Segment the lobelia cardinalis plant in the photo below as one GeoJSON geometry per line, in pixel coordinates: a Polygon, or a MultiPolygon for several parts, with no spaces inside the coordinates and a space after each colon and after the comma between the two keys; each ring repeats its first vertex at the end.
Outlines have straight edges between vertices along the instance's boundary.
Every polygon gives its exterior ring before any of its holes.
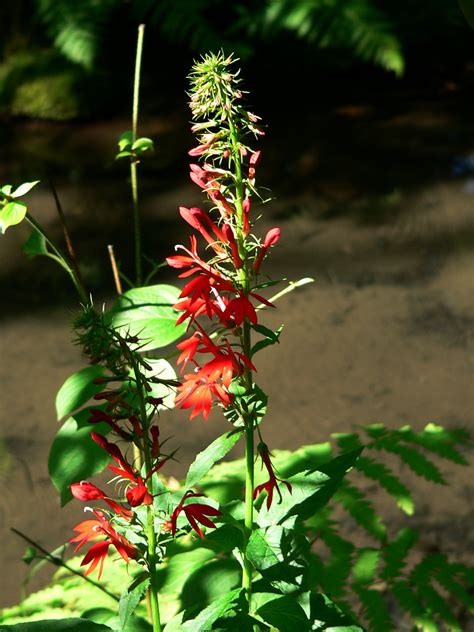
{"type": "MultiPolygon", "coordinates": [[[[271,451],[262,434],[268,399],[256,382],[258,351],[278,342],[281,329],[273,331],[261,323],[261,315],[286,293],[310,280],[292,284],[271,298],[262,295],[275,284],[265,273],[265,261],[280,238],[277,226],[259,235],[256,210],[262,199],[256,184],[256,170],[262,154],[250,145],[263,134],[258,117],[247,111],[233,57],[209,53],[196,63],[191,74],[190,103],[198,145],[191,150],[190,177],[208,199],[210,210],[180,207],[181,218],[194,229],[189,246],[179,245],[166,261],[186,282],[180,292],[170,286],[137,287],[120,296],[110,311],[98,312],[88,299],[74,325],[78,342],[91,365],[67,379],[57,396],[58,418],[68,417],[51,447],[50,472],[64,503],[72,497],[88,504],[89,515],[75,527],[69,541],[83,557],[64,567],[100,587],[91,574],[101,581],[112,565],[117,574],[125,563],[118,618],[113,609],[87,610],[81,620],[69,619],[54,623],[54,629],[99,629],[203,632],[207,630],[328,630],[343,632],[397,630],[389,606],[394,595],[414,629],[437,630],[436,621],[443,621],[450,630],[461,630],[449,600],[456,597],[465,608],[474,609],[472,569],[450,562],[444,556],[430,554],[405,570],[406,558],[418,537],[413,529],[403,529],[392,538],[364,491],[345,479],[351,468],[380,484],[407,514],[415,508],[410,492],[387,465],[367,453],[384,451],[396,454],[418,474],[437,483],[445,483],[441,473],[419,448],[460,464],[466,463],[456,446],[468,439],[462,431],[448,431],[432,423],[417,434],[408,427],[392,432],[379,425],[366,426],[367,441],[352,433],[334,435],[337,452],[328,444],[306,446],[292,453],[271,451]],[[189,412],[190,419],[208,418],[213,408],[221,408],[227,430],[196,456],[181,484],[166,476],[166,467],[177,451],[167,449],[160,426],[160,412],[175,405],[189,412]],[[371,546],[356,547],[344,534],[344,522],[338,525],[331,502],[341,505],[373,540],[371,546]],[[149,352],[180,339],[176,351],[180,380],[166,360],[150,357],[149,352]],[[112,486],[102,488],[87,479],[105,468],[113,473],[112,486]],[[243,460],[218,464],[240,440],[246,448],[243,460]],[[146,594],[147,610],[139,604],[146,594]]],[[[3,189],[3,215],[10,216],[14,196],[29,189],[3,189]]],[[[61,258],[61,252],[48,239],[52,253],[61,258]]],[[[65,260],[74,281],[77,268],[65,260]]],[[[48,553],[51,562],[63,562],[48,553]]],[[[80,300],[87,294],[81,285],[80,300]]],[[[131,164],[137,159],[130,149],[131,164]]]]}

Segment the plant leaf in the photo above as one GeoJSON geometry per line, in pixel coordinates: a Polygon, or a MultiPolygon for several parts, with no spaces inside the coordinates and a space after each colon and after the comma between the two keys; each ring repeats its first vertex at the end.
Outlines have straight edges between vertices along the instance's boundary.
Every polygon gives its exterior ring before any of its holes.
{"type": "Polygon", "coordinates": [[[111,628],[105,625],[95,623],[89,620],[78,618],[73,618],[69,619],[55,619],[29,622],[12,625],[0,625],[0,630],[7,632],[96,632],[110,632],[111,628]]]}
{"type": "Polygon", "coordinates": [[[52,482],[60,494],[61,505],[65,505],[72,497],[69,486],[72,483],[81,481],[103,470],[110,461],[110,456],[89,437],[92,430],[105,435],[110,431],[110,427],[103,423],[93,425],[87,424],[87,420],[90,416],[90,409],[85,409],[65,421],[57,433],[51,446],[48,462],[48,469],[52,482]]]}
{"type": "Polygon", "coordinates": [[[308,581],[308,567],[306,561],[309,549],[309,543],[305,537],[292,529],[286,529],[280,526],[270,526],[263,529],[257,529],[253,531],[246,549],[247,558],[258,572],[273,586],[285,594],[297,592],[304,588],[308,581]]]}
{"type": "Polygon", "coordinates": [[[195,618],[191,620],[187,620],[182,626],[182,630],[187,630],[190,632],[207,632],[212,629],[213,623],[218,619],[236,608],[243,595],[243,589],[239,588],[227,593],[215,601],[206,608],[195,618]]]}
{"type": "Polygon", "coordinates": [[[27,206],[22,202],[9,202],[0,209],[0,227],[4,235],[6,230],[11,226],[21,223],[26,215],[27,211],[27,206]]]}
{"type": "Polygon", "coordinates": [[[185,489],[190,489],[200,482],[203,477],[207,474],[214,464],[222,459],[233,447],[241,437],[241,432],[235,431],[225,433],[212,442],[208,447],[197,455],[194,461],[189,468],[185,484],[185,489]]]}
{"type": "Polygon", "coordinates": [[[33,258],[40,255],[48,255],[46,240],[44,236],[37,229],[33,229],[32,233],[24,245],[22,250],[29,258],[33,258]]]}
{"type": "Polygon", "coordinates": [[[140,349],[144,351],[163,347],[173,342],[186,332],[186,323],[176,326],[179,312],[172,307],[178,300],[180,290],[174,286],[161,284],[153,286],[132,289],[119,296],[114,304],[110,313],[110,322],[113,327],[127,334],[138,337],[140,349]]]}
{"type": "Polygon", "coordinates": [[[105,371],[103,367],[96,365],[91,365],[80,370],[69,376],[60,388],[56,396],[56,412],[58,420],[72,413],[80,408],[90,400],[95,394],[100,392],[104,388],[104,384],[94,384],[93,379],[105,376],[105,371]]]}
{"type": "Polygon", "coordinates": [[[122,593],[119,604],[119,614],[121,630],[127,630],[127,625],[136,608],[140,602],[148,585],[148,582],[142,582],[131,590],[128,588],[122,593]]]}
{"type": "Polygon", "coordinates": [[[22,196],[28,193],[31,189],[37,185],[40,181],[35,181],[31,182],[27,182],[22,184],[16,189],[9,194],[13,198],[17,198],[22,196]]]}
{"type": "Polygon", "coordinates": [[[272,593],[254,593],[252,596],[252,610],[262,618],[267,623],[276,628],[281,632],[293,632],[298,629],[301,632],[305,632],[310,629],[309,625],[309,621],[303,609],[297,601],[291,596],[272,593]]]}

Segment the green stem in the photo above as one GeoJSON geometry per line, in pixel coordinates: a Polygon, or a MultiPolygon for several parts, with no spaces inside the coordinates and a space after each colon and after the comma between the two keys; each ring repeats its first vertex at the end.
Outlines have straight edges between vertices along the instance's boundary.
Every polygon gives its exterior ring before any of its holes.
{"type": "Polygon", "coordinates": [[[90,298],[83,284],[81,279],[72,265],[70,265],[67,259],[61,251],[59,250],[40,224],[28,213],[26,215],[26,219],[31,226],[41,234],[52,251],[52,253],[48,253],[48,255],[60,264],[70,277],[79,295],[82,304],[86,306],[91,304],[90,298]]]}
{"type": "MultiPolygon", "coordinates": [[[[135,264],[136,284],[140,287],[142,280],[142,253],[141,232],[138,195],[138,190],[137,159],[132,155],[130,163],[131,187],[133,206],[134,229],[135,249],[135,264]]],[[[142,54],[145,24],[141,24],[138,29],[138,35],[134,79],[133,101],[132,122],[132,143],[136,142],[137,138],[139,103],[139,92],[142,54]]]]}
{"type": "MultiPolygon", "coordinates": [[[[162,629],[161,624],[159,602],[158,596],[159,588],[157,570],[157,565],[158,559],[156,551],[157,540],[154,525],[154,514],[153,505],[147,505],[147,531],[148,553],[148,568],[150,575],[150,587],[148,591],[153,628],[153,632],[161,632],[162,629]]],[[[148,417],[146,409],[145,395],[142,382],[142,378],[139,369],[132,353],[129,360],[134,373],[140,410],[140,415],[143,430],[146,438],[149,427],[148,417]]],[[[150,472],[152,468],[152,459],[149,445],[145,437],[142,443],[142,452],[145,465],[146,471],[150,472]]],[[[147,482],[148,491],[153,495],[152,482],[152,475],[147,482]]]]}
{"type": "MultiPolygon", "coordinates": [[[[245,424],[245,454],[246,470],[245,493],[245,519],[242,586],[245,590],[249,607],[251,602],[252,586],[252,577],[253,571],[252,566],[246,556],[245,551],[253,530],[253,517],[254,507],[253,503],[254,481],[254,420],[252,416],[247,414],[244,418],[245,424]]],[[[243,206],[244,188],[242,174],[242,169],[237,130],[232,120],[229,119],[230,138],[232,147],[232,153],[235,170],[235,202],[237,221],[237,236],[239,253],[244,262],[244,266],[238,271],[243,291],[248,295],[250,282],[247,257],[245,246],[245,236],[242,229],[243,225],[243,206]]],[[[251,329],[249,321],[245,319],[241,336],[242,352],[248,359],[251,355],[251,329]]],[[[243,375],[246,389],[250,391],[253,386],[253,378],[251,369],[246,368],[243,375]]]]}

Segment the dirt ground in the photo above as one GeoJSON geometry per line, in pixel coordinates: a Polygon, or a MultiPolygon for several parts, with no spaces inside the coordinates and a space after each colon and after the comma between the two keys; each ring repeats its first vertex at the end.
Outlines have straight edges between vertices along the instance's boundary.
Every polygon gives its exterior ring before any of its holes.
{"type": "MultiPolygon", "coordinates": [[[[276,199],[264,207],[260,230],[279,224],[282,230],[282,241],[272,253],[268,269],[274,277],[313,277],[316,281],[283,298],[267,317],[268,326],[286,324],[279,345],[260,354],[257,379],[271,399],[265,434],[273,448],[289,448],[327,440],[331,432],[348,431],[362,423],[383,422],[393,429],[409,423],[417,430],[429,422],[474,429],[474,119],[468,120],[464,96],[451,87],[425,99],[410,97],[386,104],[345,100],[288,122],[275,112],[266,118],[273,140],[265,140],[261,180],[271,186],[276,199]]],[[[20,250],[28,231],[23,227],[10,229],[0,243],[0,278],[2,282],[1,343],[0,498],[0,607],[16,603],[26,568],[20,560],[25,544],[9,530],[13,526],[52,549],[63,543],[83,511],[77,502],[62,509],[47,474],[47,454],[57,426],[54,416],[54,395],[67,376],[84,365],[68,327],[75,299],[49,261],[26,261],[20,250]]],[[[99,303],[112,298],[113,288],[104,248],[111,240],[122,254],[129,240],[128,191],[120,176],[127,172],[111,160],[116,137],[128,124],[120,120],[71,126],[16,125],[2,131],[6,150],[0,171],[1,181],[37,179],[35,168],[44,173],[43,156],[53,173],[83,259],[83,267],[99,303]],[[28,152],[28,174],[23,162],[28,152]]],[[[178,111],[173,117],[148,119],[142,133],[157,137],[158,155],[145,167],[142,194],[147,250],[157,256],[165,256],[180,238],[176,206],[199,204],[199,192],[187,183],[185,150],[191,143],[186,131],[187,112],[178,111]]],[[[440,488],[419,480],[414,483],[418,512],[412,519],[401,516],[381,493],[376,503],[394,526],[416,525],[422,528],[421,549],[440,548],[459,560],[474,562],[474,480],[472,467],[444,467],[451,486],[440,488]]],[[[207,421],[188,422],[184,415],[163,419],[163,432],[183,442],[175,475],[180,475],[197,450],[226,427],[217,413],[207,421]]],[[[54,234],[60,233],[46,183],[30,195],[30,209],[54,234]]]]}

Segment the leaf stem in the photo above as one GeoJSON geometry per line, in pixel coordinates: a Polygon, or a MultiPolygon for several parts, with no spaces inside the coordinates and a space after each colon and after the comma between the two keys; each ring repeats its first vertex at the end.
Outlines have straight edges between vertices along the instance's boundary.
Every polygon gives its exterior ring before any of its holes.
{"type": "MultiPolygon", "coordinates": [[[[138,195],[138,180],[137,169],[138,161],[135,156],[132,156],[130,162],[131,187],[133,207],[134,233],[135,247],[135,267],[136,285],[140,287],[142,280],[142,254],[141,231],[138,195]]],[[[141,24],[138,29],[138,34],[134,78],[133,102],[132,115],[132,146],[137,139],[139,102],[139,94],[141,65],[145,25],[141,24]]]]}
{"type": "Polygon", "coordinates": [[[54,243],[40,224],[27,212],[25,217],[29,224],[43,236],[53,253],[54,254],[48,253],[49,256],[58,262],[69,275],[79,295],[80,300],[84,306],[91,306],[91,300],[82,282],[82,279],[78,277],[77,273],[74,267],[70,264],[65,256],[54,243]]]}
{"type": "Polygon", "coordinates": [[[118,602],[120,600],[118,596],[114,594],[98,582],[76,570],[60,558],[52,554],[39,544],[20,531],[15,528],[11,527],[11,531],[13,532],[41,552],[49,562],[56,566],[64,568],[73,574],[81,578],[85,581],[94,586],[118,602]]]}

